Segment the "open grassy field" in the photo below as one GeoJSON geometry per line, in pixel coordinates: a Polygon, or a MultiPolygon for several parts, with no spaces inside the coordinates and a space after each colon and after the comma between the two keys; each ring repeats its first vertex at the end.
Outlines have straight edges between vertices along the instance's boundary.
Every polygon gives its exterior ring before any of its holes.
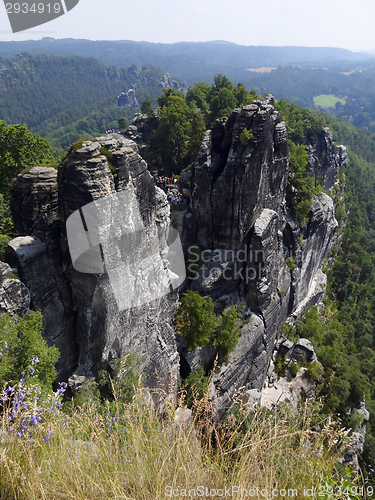
{"type": "Polygon", "coordinates": [[[345,99],[339,98],[332,94],[323,94],[313,98],[314,104],[317,106],[326,108],[333,107],[335,106],[336,102],[340,102],[343,106],[346,102],[347,101],[345,99]]]}

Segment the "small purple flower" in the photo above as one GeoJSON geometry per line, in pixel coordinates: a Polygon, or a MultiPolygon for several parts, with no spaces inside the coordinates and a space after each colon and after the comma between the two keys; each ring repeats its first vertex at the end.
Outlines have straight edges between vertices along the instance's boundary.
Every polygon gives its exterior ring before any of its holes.
{"type": "Polygon", "coordinates": [[[112,419],[112,422],[115,422],[116,420],[116,418],[114,416],[112,419]]]}
{"type": "Polygon", "coordinates": [[[21,383],[24,383],[25,381],[24,377],[23,379],[22,377],[20,380],[21,383]]]}
{"type": "Polygon", "coordinates": [[[22,433],[18,432],[17,435],[18,438],[21,438],[22,437],[22,433]]]}
{"type": "Polygon", "coordinates": [[[374,469],[370,469],[371,473],[374,473],[375,471],[374,469]]]}
{"type": "Polygon", "coordinates": [[[4,348],[4,349],[8,349],[7,343],[5,341],[4,348]]]}
{"type": "Polygon", "coordinates": [[[66,422],[62,422],[62,426],[65,427],[66,426],[66,422]]]}

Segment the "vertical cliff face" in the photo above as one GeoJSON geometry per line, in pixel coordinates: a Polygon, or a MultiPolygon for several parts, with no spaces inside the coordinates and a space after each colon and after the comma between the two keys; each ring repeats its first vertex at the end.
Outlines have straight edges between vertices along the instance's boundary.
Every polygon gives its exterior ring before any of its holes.
{"type": "MultiPolygon", "coordinates": [[[[184,218],[182,240],[187,258],[196,244],[200,249],[199,272],[193,272],[191,286],[205,295],[210,295],[224,307],[235,303],[245,305],[245,320],[237,347],[213,379],[213,394],[219,414],[230,405],[236,392],[262,388],[279,329],[288,317],[299,317],[306,306],[316,304],[324,294],[326,279],[321,267],[334,241],[337,226],[332,199],[325,194],[313,201],[307,226],[302,230],[286,211],[285,195],[289,168],[288,138],[286,128],[274,106],[272,95],[232,112],[229,118],[217,121],[204,137],[195,165],[181,174],[179,186],[187,210],[184,218]]],[[[68,377],[72,389],[76,388],[100,369],[112,366],[115,359],[131,351],[141,355],[141,369],[147,374],[147,386],[168,389],[171,381],[176,387],[180,366],[173,324],[178,297],[175,291],[128,308],[119,308],[109,270],[99,268],[83,273],[72,263],[67,234],[67,221],[76,214],[89,225],[85,206],[94,206],[96,212],[105,205],[108,211],[101,215],[104,232],[144,229],[149,242],[156,233],[164,235],[170,221],[170,208],[164,193],[155,186],[146,164],[139,155],[135,142],[117,134],[112,134],[71,150],[58,169],[35,167],[26,174],[20,174],[13,192],[12,209],[17,229],[21,236],[10,242],[7,251],[7,262],[18,268],[19,276],[27,289],[17,284],[20,296],[15,307],[25,307],[26,302],[43,313],[45,337],[60,348],[62,355],[58,367],[60,379],[68,377]],[[125,208],[107,201],[125,194],[135,201],[136,211],[131,203],[125,208]],[[101,150],[103,146],[112,153],[111,166],[101,150]],[[114,215],[119,225],[112,227],[109,221],[114,215]]],[[[332,186],[339,166],[345,161],[344,148],[336,151],[326,129],[309,150],[310,173],[323,178],[325,186],[332,186]]],[[[117,265],[121,259],[129,263],[138,255],[122,255],[115,245],[104,245],[99,249],[117,265]]],[[[127,275],[128,284],[138,283],[138,292],[148,297],[147,282],[135,270],[127,275]]],[[[143,259],[151,257],[143,247],[137,250],[143,259]]],[[[207,366],[211,353],[200,353],[207,366]]],[[[90,230],[86,227],[81,231],[86,237],[90,230]]],[[[156,250],[165,257],[163,247],[156,250]]]]}
{"type": "Polygon", "coordinates": [[[182,176],[183,193],[188,198],[194,218],[193,238],[195,242],[207,248],[226,248],[236,250],[242,247],[249,232],[264,208],[279,212],[284,201],[288,159],[288,146],[286,128],[279,115],[273,108],[273,98],[269,97],[263,101],[259,101],[234,111],[226,122],[218,122],[206,134],[193,169],[182,176]],[[245,144],[241,144],[241,132],[245,129],[252,131],[252,138],[245,144]]]}
{"type": "Polygon", "coordinates": [[[198,245],[202,251],[200,271],[193,275],[192,287],[224,304],[240,303],[246,305],[248,318],[235,351],[231,353],[229,360],[214,378],[214,393],[219,413],[229,406],[235,392],[240,388],[247,390],[262,388],[278,330],[290,314],[298,317],[306,306],[316,303],[325,292],[325,277],[320,269],[334,241],[337,224],[332,200],[327,195],[314,199],[308,225],[303,231],[286,212],[285,195],[289,165],[288,137],[285,126],[273,105],[273,96],[268,96],[262,101],[256,101],[240,110],[234,110],[226,122],[217,122],[206,134],[195,165],[180,176],[180,189],[188,203],[183,240],[188,255],[193,245],[198,245]],[[240,132],[251,129],[250,139],[246,142],[240,132]]]}
{"type": "MultiPolygon", "coordinates": [[[[35,239],[19,238],[10,243],[8,258],[18,267],[21,277],[31,293],[32,306],[39,308],[45,317],[45,336],[60,347],[61,355],[59,368],[61,378],[70,370],[70,385],[74,388],[93,375],[101,368],[113,367],[114,360],[128,352],[136,352],[142,357],[141,368],[146,374],[148,387],[165,388],[168,393],[170,384],[176,388],[179,371],[179,360],[172,326],[177,300],[177,293],[173,292],[132,309],[120,310],[114,296],[112,285],[106,272],[82,273],[74,269],[69,252],[66,228],[66,221],[71,215],[86,206],[117,194],[123,191],[132,196],[138,208],[138,216],[151,232],[169,226],[169,206],[163,192],[155,187],[146,165],[138,154],[135,143],[115,134],[82,145],[78,150],[71,150],[57,172],[52,169],[38,167],[20,176],[13,193],[13,208],[17,228],[22,235],[37,235],[35,239]],[[100,152],[102,145],[112,152],[113,175],[107,160],[100,152]],[[54,317],[48,321],[50,304],[54,304],[54,317]],[[57,330],[61,331],[59,342],[55,342],[57,330]],[[24,253],[29,253],[29,258],[25,260],[24,253]]],[[[132,225],[136,214],[129,209],[128,213],[115,214],[119,220],[132,225]]]]}
{"type": "Polygon", "coordinates": [[[340,145],[336,148],[334,143],[332,134],[329,128],[325,127],[317,136],[313,141],[311,145],[307,147],[309,158],[307,168],[311,176],[319,181],[325,190],[328,190],[332,188],[336,180],[336,176],[341,168],[347,166],[347,152],[345,146],[340,145]]]}

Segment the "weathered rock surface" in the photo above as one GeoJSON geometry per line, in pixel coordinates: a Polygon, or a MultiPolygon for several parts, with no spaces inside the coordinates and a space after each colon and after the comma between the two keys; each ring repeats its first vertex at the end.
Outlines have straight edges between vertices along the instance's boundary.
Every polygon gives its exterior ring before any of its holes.
{"type": "MultiPolygon", "coordinates": [[[[70,151],[67,158],[59,167],[58,173],[43,171],[44,179],[48,179],[53,196],[45,198],[46,182],[41,185],[40,170],[34,168],[27,174],[20,174],[18,184],[15,188],[13,205],[18,212],[19,229],[24,234],[33,235],[36,231],[39,238],[31,237],[18,238],[10,243],[7,251],[9,260],[18,268],[20,276],[30,290],[32,301],[32,306],[41,310],[45,319],[45,335],[60,347],[61,354],[59,376],[73,375],[69,380],[73,391],[102,368],[113,367],[114,360],[130,351],[138,353],[141,358],[141,368],[146,374],[148,388],[164,388],[168,394],[170,384],[176,390],[179,371],[179,356],[177,351],[172,323],[177,301],[177,291],[135,308],[119,311],[107,273],[90,274],[79,272],[73,268],[66,234],[66,221],[69,216],[86,205],[125,190],[134,194],[143,224],[152,231],[169,226],[169,206],[164,193],[155,186],[146,164],[138,154],[136,143],[117,134],[111,134],[91,142],[84,143],[80,149],[70,151]],[[117,173],[114,177],[105,156],[99,155],[101,145],[112,151],[112,168],[117,173]],[[45,221],[53,222],[56,226],[52,235],[49,226],[45,221]],[[43,205],[42,199],[50,200],[43,205]]],[[[133,224],[134,212],[116,214],[120,223],[133,224]]]]}
{"type": "Polygon", "coordinates": [[[171,88],[175,90],[180,90],[185,94],[186,94],[188,89],[188,85],[186,81],[183,81],[181,85],[175,80],[171,78],[171,77],[167,72],[163,77],[162,81],[159,83],[159,87],[166,89],[171,88]]]}
{"type": "Polygon", "coordinates": [[[300,266],[293,271],[293,309],[292,314],[296,319],[301,315],[306,307],[316,304],[322,299],[325,293],[326,285],[326,278],[321,268],[335,240],[338,224],[334,215],[334,207],[333,200],[327,195],[324,192],[319,199],[315,197],[312,205],[309,222],[303,233],[303,240],[300,266]]]}
{"type": "Polygon", "coordinates": [[[329,128],[325,127],[321,133],[316,137],[311,145],[307,147],[308,156],[309,154],[307,169],[312,177],[318,179],[325,190],[331,189],[334,185],[336,181],[336,176],[341,168],[347,166],[347,152],[345,146],[340,145],[336,150],[332,134],[329,128]]]}
{"type": "MultiPolygon", "coordinates": [[[[220,415],[240,392],[257,401],[265,380],[279,329],[289,316],[298,317],[307,305],[315,304],[324,293],[325,279],[321,267],[333,243],[337,226],[332,200],[325,194],[314,200],[307,227],[303,230],[287,215],[285,198],[289,161],[288,139],[285,125],[273,105],[273,96],[268,96],[263,100],[233,111],[229,118],[218,120],[205,135],[195,165],[180,176],[179,190],[184,196],[183,219],[176,221],[176,226],[183,229],[182,240],[187,255],[193,245],[199,245],[204,259],[191,286],[223,304],[243,304],[246,319],[237,347],[213,378],[212,398],[216,400],[216,410],[220,415]],[[245,145],[240,135],[245,128],[253,132],[245,145]],[[290,270],[285,259],[294,256],[296,267],[290,270]]],[[[171,380],[176,388],[180,367],[180,360],[173,327],[173,320],[177,303],[177,293],[173,292],[129,309],[119,310],[109,274],[98,268],[96,272],[79,272],[72,265],[67,241],[66,220],[89,203],[97,207],[105,200],[119,193],[131,193],[139,207],[139,216],[132,208],[118,213],[118,229],[143,224],[150,239],[156,230],[163,235],[170,222],[170,208],[164,193],[157,188],[132,138],[142,141],[152,132],[140,114],[125,137],[118,134],[107,135],[70,152],[56,173],[53,169],[33,169],[19,176],[13,195],[12,205],[21,237],[10,243],[7,253],[9,261],[18,268],[19,275],[30,291],[32,307],[39,307],[45,316],[45,337],[63,346],[59,377],[70,375],[70,384],[74,391],[101,368],[113,367],[115,359],[131,351],[141,355],[141,368],[146,374],[148,388],[163,388],[168,392],[171,380]],[[102,145],[112,152],[111,166],[100,152],[102,145]]],[[[187,371],[203,365],[207,368],[212,362],[212,351],[201,349],[181,358],[187,371]]],[[[102,244],[101,253],[110,255],[115,264],[120,262],[115,248],[102,244]]],[[[294,347],[299,357],[310,359],[309,345],[294,347]]],[[[332,185],[333,171],[324,174],[332,185]]],[[[140,294],[147,292],[145,283],[140,283],[140,294]]],[[[158,250],[163,260],[165,256],[161,246],[158,250]]],[[[129,282],[138,278],[133,273],[129,282]]],[[[178,349],[183,355],[183,344],[178,349]]]]}
{"type": "Polygon", "coordinates": [[[139,108],[139,104],[137,100],[135,95],[135,91],[132,89],[130,89],[126,92],[122,92],[118,97],[117,103],[119,108],[132,107],[139,108]]]}
{"type": "Polygon", "coordinates": [[[30,295],[28,290],[24,284],[15,276],[11,267],[7,264],[3,262],[0,262],[0,314],[9,313],[13,315],[18,315],[26,313],[29,311],[30,303],[30,295]]]}
{"type": "Polygon", "coordinates": [[[344,464],[349,464],[353,467],[359,470],[358,458],[363,452],[366,435],[366,425],[369,419],[370,415],[367,409],[366,410],[365,402],[362,402],[359,408],[353,408],[352,412],[355,412],[362,417],[362,421],[357,429],[349,435],[348,440],[340,458],[339,461],[344,464]]]}
{"type": "MultiPolygon", "coordinates": [[[[67,281],[55,260],[56,256],[56,243],[51,246],[51,251],[48,251],[47,244],[36,237],[25,236],[16,238],[10,241],[6,249],[6,259],[13,267],[17,268],[21,280],[30,292],[31,304],[32,309],[42,311],[43,317],[44,336],[49,345],[55,344],[63,354],[57,364],[57,369],[61,377],[67,377],[76,366],[76,344],[72,329],[74,324],[75,316],[72,306],[71,293],[67,281]]],[[[51,235],[47,233],[46,241],[50,239],[51,235]]]]}
{"type": "Polygon", "coordinates": [[[149,140],[152,132],[157,128],[158,122],[158,117],[156,116],[149,117],[146,115],[139,113],[137,113],[133,119],[131,124],[124,133],[126,137],[138,143],[147,143],[149,140]]]}
{"type": "MultiPolygon", "coordinates": [[[[325,276],[320,269],[334,241],[337,226],[332,200],[327,195],[314,199],[308,225],[301,234],[301,227],[286,213],[285,197],[289,160],[288,139],[285,126],[273,105],[273,96],[268,96],[262,101],[255,101],[250,105],[234,110],[227,120],[219,119],[205,135],[194,167],[187,170],[180,176],[179,189],[189,204],[184,226],[183,243],[188,255],[192,245],[199,245],[203,262],[192,280],[192,287],[217,300],[223,297],[231,297],[232,303],[245,301],[245,307],[252,312],[250,320],[242,329],[242,334],[236,348],[230,355],[228,361],[214,377],[212,394],[219,415],[232,403],[234,396],[240,389],[245,392],[262,389],[278,331],[289,315],[299,316],[306,306],[315,304],[325,292],[325,276]],[[241,143],[240,136],[244,128],[253,132],[247,144],[241,143]],[[293,257],[297,266],[291,270],[285,263],[286,257],[293,257]]],[[[301,344],[299,356],[309,356],[301,344]]]]}

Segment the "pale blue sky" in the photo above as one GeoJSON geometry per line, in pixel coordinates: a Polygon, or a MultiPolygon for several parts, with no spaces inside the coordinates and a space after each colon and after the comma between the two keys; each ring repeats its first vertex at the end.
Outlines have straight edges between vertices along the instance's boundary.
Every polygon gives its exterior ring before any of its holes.
{"type": "Polygon", "coordinates": [[[78,5],[64,16],[41,26],[18,34],[12,34],[6,13],[4,3],[0,3],[0,40],[14,40],[37,39],[47,36],[58,38],[85,38],[95,40],[127,40],[161,42],[225,40],[244,45],[291,45],[340,47],[357,51],[375,48],[374,22],[375,14],[375,0],[272,0],[130,0],[80,0],[78,5]]]}

